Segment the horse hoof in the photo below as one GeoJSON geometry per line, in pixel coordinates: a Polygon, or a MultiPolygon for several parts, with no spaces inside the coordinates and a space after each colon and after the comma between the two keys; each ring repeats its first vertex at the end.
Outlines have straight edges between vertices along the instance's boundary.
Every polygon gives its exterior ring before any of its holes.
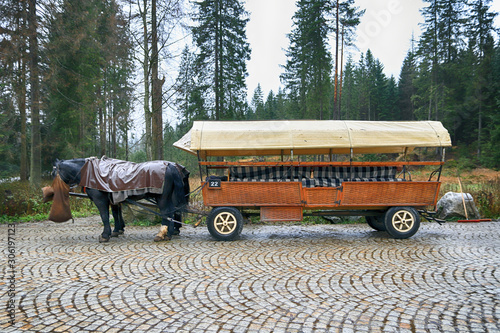
{"type": "Polygon", "coordinates": [[[170,241],[171,239],[171,237],[165,236],[163,237],[157,236],[154,238],[154,242],[166,241],[170,241]]]}
{"type": "Polygon", "coordinates": [[[99,243],[104,243],[109,242],[110,238],[108,237],[109,238],[104,238],[101,234],[99,237],[99,243]]]}
{"type": "Polygon", "coordinates": [[[114,231],[111,233],[111,237],[116,237],[120,236],[124,234],[124,231],[121,230],[117,232],[114,231]]]}
{"type": "Polygon", "coordinates": [[[179,235],[180,235],[180,230],[177,229],[173,231],[172,235],[176,236],[179,235]]]}

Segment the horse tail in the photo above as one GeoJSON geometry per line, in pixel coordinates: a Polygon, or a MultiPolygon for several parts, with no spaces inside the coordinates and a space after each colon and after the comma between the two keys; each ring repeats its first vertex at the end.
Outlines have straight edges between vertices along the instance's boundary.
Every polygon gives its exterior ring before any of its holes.
{"type": "Polygon", "coordinates": [[[171,170],[173,181],[173,191],[174,196],[177,200],[176,206],[182,211],[184,211],[189,202],[189,184],[188,180],[189,174],[185,168],[177,164],[169,164],[168,166],[171,170]]]}

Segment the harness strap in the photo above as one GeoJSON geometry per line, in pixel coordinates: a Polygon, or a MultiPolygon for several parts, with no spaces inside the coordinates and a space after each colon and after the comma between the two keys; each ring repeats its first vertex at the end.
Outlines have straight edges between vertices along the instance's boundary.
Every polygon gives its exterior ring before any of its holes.
{"type": "MultiPolygon", "coordinates": [[[[150,213],[173,222],[179,223],[184,225],[188,225],[187,224],[173,219],[169,217],[162,215],[162,214],[155,211],[142,205],[139,203],[128,198],[124,200],[126,201],[129,205],[130,204],[140,207],[140,208],[149,212],[151,212],[150,213]]],[[[167,212],[170,213],[174,213],[183,208],[181,207],[180,207],[171,212],[167,212]]]]}

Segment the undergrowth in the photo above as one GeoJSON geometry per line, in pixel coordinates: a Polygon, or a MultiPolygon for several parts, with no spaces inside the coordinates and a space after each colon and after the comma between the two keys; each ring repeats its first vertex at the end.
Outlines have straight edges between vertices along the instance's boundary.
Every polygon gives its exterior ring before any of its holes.
{"type": "MultiPolygon", "coordinates": [[[[41,188],[32,188],[28,182],[15,181],[11,182],[0,183],[0,223],[39,221],[47,220],[52,202],[42,203],[42,193],[41,188]]],[[[89,199],[84,198],[70,197],[70,205],[73,217],[84,217],[98,214],[97,209],[89,199]]]]}
{"type": "MultiPolygon", "coordinates": [[[[474,199],[474,201],[480,213],[481,217],[495,219],[500,217],[500,179],[492,180],[484,180],[476,182],[463,181],[463,185],[462,189],[464,193],[470,193],[474,199]]],[[[460,187],[458,183],[446,183],[442,184],[439,197],[441,197],[448,192],[455,192],[460,193],[460,187]]]]}

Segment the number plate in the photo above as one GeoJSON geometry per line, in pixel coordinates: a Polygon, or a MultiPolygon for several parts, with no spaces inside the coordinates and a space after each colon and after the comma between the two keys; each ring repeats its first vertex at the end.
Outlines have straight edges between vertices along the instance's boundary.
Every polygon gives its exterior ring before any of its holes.
{"type": "Polygon", "coordinates": [[[220,189],[221,187],[221,179],[210,179],[208,182],[209,188],[216,189],[220,189]]]}

